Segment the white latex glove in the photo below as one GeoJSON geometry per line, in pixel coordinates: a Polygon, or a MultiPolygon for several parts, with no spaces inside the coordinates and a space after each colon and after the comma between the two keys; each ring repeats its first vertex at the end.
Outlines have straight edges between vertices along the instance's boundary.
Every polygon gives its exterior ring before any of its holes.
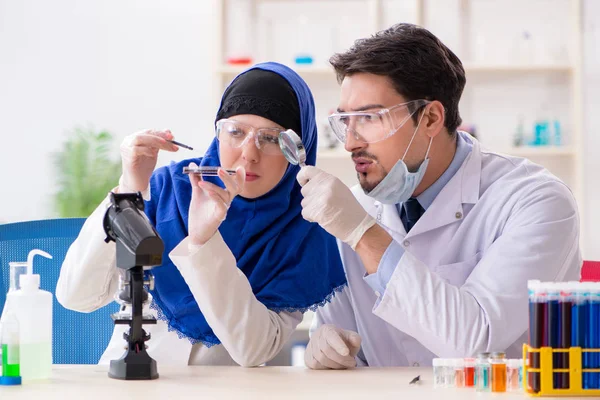
{"type": "MultiPolygon", "coordinates": [[[[189,210],[188,221],[190,244],[194,246],[199,246],[205,244],[216,232],[223,220],[225,220],[227,212],[232,201],[243,189],[246,175],[244,167],[237,167],[235,176],[228,175],[223,169],[219,168],[218,175],[225,185],[225,189],[211,183],[202,180],[200,175],[193,174],[189,174],[190,182],[192,186],[192,197],[189,210]]],[[[190,163],[188,167],[193,168],[198,166],[194,163],[190,163]]]]}
{"type": "Polygon", "coordinates": [[[124,139],[120,147],[122,162],[122,175],[119,181],[119,186],[118,190],[120,193],[137,192],[146,192],[149,187],[150,178],[156,166],[159,150],[164,150],[172,152],[178,151],[179,147],[166,141],[174,138],[170,130],[157,131],[153,130],[143,130],[128,136],[124,139]]]}
{"type": "Polygon", "coordinates": [[[370,216],[358,202],[348,187],[337,178],[313,166],[306,166],[301,169],[296,178],[302,187],[301,193],[304,197],[301,204],[303,209],[302,216],[308,221],[317,223],[328,232],[349,245],[354,250],[357,244],[367,230],[375,224],[375,219],[370,216]]]}
{"type": "Polygon", "coordinates": [[[339,328],[333,325],[326,324],[319,327],[312,336],[307,346],[305,354],[305,362],[306,366],[312,369],[342,369],[351,368],[356,366],[356,361],[355,357],[360,350],[361,342],[361,337],[355,332],[339,328]]]}

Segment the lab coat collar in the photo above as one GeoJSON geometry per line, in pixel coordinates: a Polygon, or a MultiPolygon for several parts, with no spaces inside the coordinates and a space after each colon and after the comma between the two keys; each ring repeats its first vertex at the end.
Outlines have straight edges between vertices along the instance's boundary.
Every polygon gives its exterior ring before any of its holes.
{"type": "Polygon", "coordinates": [[[465,139],[472,142],[473,148],[457,172],[440,192],[431,205],[407,235],[395,205],[385,205],[378,202],[374,203],[378,210],[378,221],[392,236],[413,237],[461,220],[464,216],[463,204],[475,204],[479,200],[480,184],[482,161],[480,145],[478,141],[464,133],[465,139]]]}
{"type": "Polygon", "coordinates": [[[467,134],[463,134],[466,140],[471,140],[473,147],[471,153],[463,163],[463,167],[456,174],[461,176],[461,198],[463,204],[476,204],[479,199],[480,193],[480,188],[482,164],[482,158],[481,147],[479,141],[467,134]]]}

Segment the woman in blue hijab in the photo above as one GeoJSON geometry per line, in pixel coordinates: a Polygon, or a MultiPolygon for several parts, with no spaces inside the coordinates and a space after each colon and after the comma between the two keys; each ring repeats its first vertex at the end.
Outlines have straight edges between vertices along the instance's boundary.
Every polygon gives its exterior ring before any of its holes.
{"type": "MultiPolygon", "coordinates": [[[[276,63],[263,63],[255,66],[239,75],[225,91],[216,119],[216,137],[203,157],[171,164],[152,173],[149,188],[145,161],[157,156],[158,150],[176,151],[170,131],[147,131],[130,136],[122,147],[124,171],[118,191],[145,191],[146,214],[165,243],[163,265],[153,269],[155,280],[151,306],[160,323],[146,328],[153,336],[148,343],[148,353],[159,362],[255,366],[263,364],[277,355],[302,318],[303,313],[326,303],[346,282],[335,239],[316,224],[305,221],[302,216],[300,185],[295,180],[300,168],[288,163],[278,145],[278,132],[290,128],[300,134],[307,152],[307,165],[314,165],[316,160],[317,134],[313,97],[305,82],[289,68],[276,63]],[[218,177],[206,178],[183,174],[183,167],[195,165],[220,167],[237,170],[231,177],[221,169],[218,177]]],[[[67,255],[57,289],[57,298],[67,308],[90,311],[107,303],[117,289],[113,283],[118,275],[113,264],[104,268],[108,243],[98,244],[98,248],[81,243],[92,236],[85,227],[67,255]],[[100,283],[109,281],[108,290],[88,287],[86,295],[78,292],[84,274],[100,283]],[[85,307],[77,307],[83,297],[87,299],[85,307]],[[89,304],[91,299],[98,299],[97,306],[89,304]]],[[[119,358],[123,351],[122,327],[118,327],[101,362],[119,358]]]]}

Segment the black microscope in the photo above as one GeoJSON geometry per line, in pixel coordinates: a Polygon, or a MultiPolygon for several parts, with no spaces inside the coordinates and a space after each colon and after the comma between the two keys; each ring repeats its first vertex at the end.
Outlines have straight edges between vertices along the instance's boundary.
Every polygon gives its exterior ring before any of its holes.
{"type": "Polygon", "coordinates": [[[143,212],[144,206],[143,196],[139,193],[110,193],[111,204],[104,217],[103,226],[107,235],[106,242],[116,241],[116,267],[125,270],[126,278],[122,290],[118,295],[121,303],[131,305],[131,315],[125,315],[118,313],[112,316],[115,324],[126,324],[130,326],[129,333],[124,333],[124,338],[127,343],[126,351],[119,360],[110,360],[109,377],[124,380],[148,380],[158,378],[157,363],[147,353],[145,343],[151,336],[142,329],[142,324],[156,324],[156,319],[151,316],[143,316],[143,304],[148,300],[148,293],[145,288],[145,284],[153,285],[153,280],[151,274],[146,282],[144,278],[144,268],[161,265],[164,248],[163,242],[143,212]]]}

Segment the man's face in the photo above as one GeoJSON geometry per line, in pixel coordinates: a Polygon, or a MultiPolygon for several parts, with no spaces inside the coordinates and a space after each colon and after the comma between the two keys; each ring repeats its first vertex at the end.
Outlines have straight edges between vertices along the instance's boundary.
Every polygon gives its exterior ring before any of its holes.
{"type": "MultiPolygon", "coordinates": [[[[404,154],[418,125],[409,117],[405,124],[395,131],[395,133],[383,140],[373,143],[366,143],[356,139],[352,133],[348,132],[346,136],[345,149],[351,152],[361,187],[367,192],[371,191],[381,182],[391,169],[404,154]]],[[[396,91],[388,77],[364,73],[358,73],[344,78],[341,87],[341,95],[338,112],[359,111],[377,111],[383,108],[389,108],[401,103],[405,103],[408,101],[396,91]]],[[[430,139],[426,134],[417,133],[404,160],[409,170],[414,171],[424,159],[430,139]]],[[[395,130],[397,121],[401,121],[410,111],[406,108],[402,108],[391,112],[393,122],[392,126],[395,130]]],[[[382,131],[382,137],[389,132],[382,131]]],[[[423,125],[427,121],[421,121],[423,125]]]]}

